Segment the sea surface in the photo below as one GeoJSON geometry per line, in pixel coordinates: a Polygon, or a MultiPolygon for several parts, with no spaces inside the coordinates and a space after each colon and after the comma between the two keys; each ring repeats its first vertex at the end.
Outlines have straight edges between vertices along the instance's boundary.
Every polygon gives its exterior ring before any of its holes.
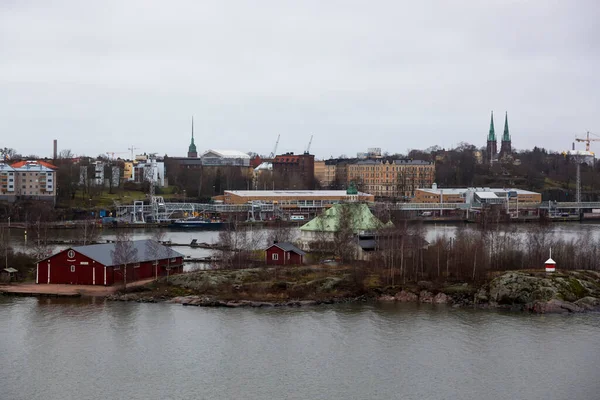
{"type": "Polygon", "coordinates": [[[463,400],[498,399],[591,400],[600,399],[600,314],[562,315],[537,315],[451,308],[443,305],[389,304],[339,305],[302,308],[218,309],[187,307],[171,304],[148,304],[108,302],[98,299],[47,299],[0,297],[0,398],[4,400],[88,399],[459,399],[463,400]]]}

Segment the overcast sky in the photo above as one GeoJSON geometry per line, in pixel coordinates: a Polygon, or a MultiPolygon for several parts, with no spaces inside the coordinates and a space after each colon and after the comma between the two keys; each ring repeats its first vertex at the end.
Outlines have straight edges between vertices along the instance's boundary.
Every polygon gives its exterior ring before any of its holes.
{"type": "MultiPolygon", "coordinates": [[[[260,1],[54,0],[0,0],[0,147],[12,147],[24,154],[52,155],[52,139],[58,139],[59,149],[70,149],[76,154],[96,155],[107,152],[127,152],[132,145],[143,151],[185,157],[190,137],[190,118],[194,116],[197,149],[234,149],[269,154],[280,133],[279,151],[302,152],[314,134],[311,152],[320,158],[353,154],[374,146],[392,153],[438,145],[447,148],[463,141],[484,147],[492,109],[495,113],[497,134],[503,130],[504,111],[508,111],[513,147],[521,149],[537,145],[557,150],[569,149],[575,135],[590,131],[600,135],[600,23],[600,3],[596,0],[351,1],[347,0],[260,1]]],[[[600,142],[591,147],[600,153],[600,142]]]]}

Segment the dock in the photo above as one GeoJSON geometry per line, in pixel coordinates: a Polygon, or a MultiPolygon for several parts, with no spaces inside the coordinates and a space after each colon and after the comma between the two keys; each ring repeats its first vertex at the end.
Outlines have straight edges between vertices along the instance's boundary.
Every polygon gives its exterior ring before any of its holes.
{"type": "MultiPolygon", "coordinates": [[[[121,285],[110,286],[96,285],[78,285],[56,284],[15,283],[17,284],[0,284],[0,294],[8,296],[45,297],[76,298],[84,296],[97,297],[104,297],[113,294],[122,289],[121,285]]],[[[154,281],[154,278],[151,279],[141,280],[126,284],[128,288],[138,286],[142,286],[154,281]]]]}

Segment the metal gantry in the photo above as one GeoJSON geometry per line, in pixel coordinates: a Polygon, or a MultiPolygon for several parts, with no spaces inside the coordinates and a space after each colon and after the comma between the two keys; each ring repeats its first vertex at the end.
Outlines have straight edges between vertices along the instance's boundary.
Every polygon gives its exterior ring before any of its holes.
{"type": "MultiPolygon", "coordinates": [[[[153,196],[149,204],[145,204],[143,200],[134,201],[133,205],[123,205],[115,203],[117,218],[133,223],[160,222],[172,221],[176,218],[210,213],[214,214],[233,213],[246,214],[248,220],[266,220],[269,216],[282,218],[287,213],[301,213],[316,214],[319,210],[329,207],[331,203],[304,204],[293,207],[285,207],[281,205],[268,202],[254,201],[244,204],[226,204],[218,203],[166,202],[162,196],[153,196]]],[[[480,210],[482,205],[478,203],[387,203],[382,202],[370,204],[374,207],[384,206],[387,210],[396,211],[443,211],[448,210],[473,211],[480,210]]],[[[600,202],[557,202],[551,201],[538,203],[518,203],[517,209],[537,209],[548,210],[551,214],[562,210],[566,211],[600,209],[600,202]]]]}

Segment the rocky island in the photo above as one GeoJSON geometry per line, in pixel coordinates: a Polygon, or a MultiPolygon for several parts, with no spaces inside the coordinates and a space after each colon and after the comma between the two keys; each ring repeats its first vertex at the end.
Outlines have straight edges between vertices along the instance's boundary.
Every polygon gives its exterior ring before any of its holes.
{"type": "Polygon", "coordinates": [[[562,271],[550,274],[539,271],[509,271],[492,273],[486,281],[473,283],[456,281],[452,283],[424,281],[413,283],[386,285],[378,275],[365,273],[352,267],[338,267],[305,266],[299,267],[199,271],[178,275],[129,290],[107,297],[111,300],[149,302],[168,301],[185,305],[219,307],[256,307],[299,306],[358,301],[413,302],[440,304],[448,304],[459,307],[497,308],[542,313],[600,311],[600,273],[595,271],[562,271]]]}

